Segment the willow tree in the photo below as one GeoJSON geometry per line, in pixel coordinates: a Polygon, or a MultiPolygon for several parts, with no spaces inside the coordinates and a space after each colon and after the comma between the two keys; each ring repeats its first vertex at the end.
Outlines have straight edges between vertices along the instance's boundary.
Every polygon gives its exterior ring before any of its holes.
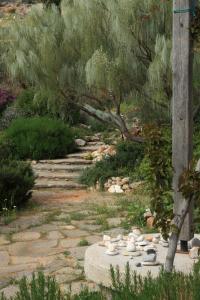
{"type": "Polygon", "coordinates": [[[152,112],[159,108],[165,108],[163,116],[168,111],[171,98],[170,81],[170,34],[171,7],[167,0],[158,5],[156,0],[75,0],[63,0],[59,11],[55,6],[45,10],[42,6],[35,6],[24,19],[17,19],[8,29],[7,36],[11,42],[8,46],[4,60],[10,75],[21,82],[26,86],[31,85],[35,87],[38,93],[44,90],[49,92],[49,105],[53,107],[64,102],[71,103],[90,115],[104,122],[112,124],[122,132],[127,138],[139,139],[131,136],[127,125],[121,113],[121,103],[127,99],[133,99],[140,107],[144,104],[150,107],[152,112]]]}

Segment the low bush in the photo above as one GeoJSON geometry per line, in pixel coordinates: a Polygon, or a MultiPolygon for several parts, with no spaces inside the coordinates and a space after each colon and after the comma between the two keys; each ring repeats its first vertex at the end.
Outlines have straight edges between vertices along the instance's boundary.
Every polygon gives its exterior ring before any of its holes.
{"type": "MultiPolygon", "coordinates": [[[[56,300],[104,300],[108,299],[113,300],[185,300],[200,300],[200,291],[199,287],[200,283],[200,264],[199,262],[195,264],[191,273],[186,276],[184,273],[178,272],[167,273],[162,269],[156,278],[149,274],[144,278],[136,273],[131,273],[129,265],[127,263],[125,274],[120,274],[119,270],[111,267],[112,288],[102,289],[96,292],[85,289],[76,295],[67,294],[63,296],[54,278],[48,277],[46,279],[43,273],[39,273],[36,277],[34,274],[30,283],[25,277],[19,281],[19,285],[20,289],[16,296],[9,299],[10,300],[45,300],[49,299],[56,300]]],[[[4,295],[0,296],[0,300],[9,300],[4,295]]]]}
{"type": "Polygon", "coordinates": [[[17,159],[46,159],[57,158],[62,157],[68,153],[72,152],[75,148],[72,130],[65,124],[62,121],[50,119],[45,117],[35,117],[27,119],[25,118],[20,118],[12,122],[10,127],[5,131],[4,137],[1,142],[10,141],[12,144],[12,149],[10,149],[12,156],[17,159]]]}
{"type": "Polygon", "coordinates": [[[116,147],[116,155],[114,156],[105,157],[104,159],[96,163],[94,167],[85,169],[83,173],[80,178],[80,182],[85,184],[89,186],[94,186],[98,180],[102,188],[107,179],[111,177],[122,176],[132,176],[135,169],[140,163],[143,158],[144,152],[143,145],[136,143],[126,141],[119,143],[116,147]]]}
{"type": "Polygon", "coordinates": [[[31,196],[31,190],[33,187],[35,178],[30,164],[23,162],[11,160],[0,160],[0,209],[9,210],[16,206],[17,208],[24,205],[31,196]]]}

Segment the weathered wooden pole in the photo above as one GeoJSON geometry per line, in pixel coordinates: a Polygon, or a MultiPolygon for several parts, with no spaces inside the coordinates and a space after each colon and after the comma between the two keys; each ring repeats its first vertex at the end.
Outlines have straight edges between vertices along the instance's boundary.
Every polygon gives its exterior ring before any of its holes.
{"type": "Polygon", "coordinates": [[[166,262],[166,267],[167,271],[171,271],[173,266],[174,256],[175,256],[178,239],[181,241],[181,250],[187,252],[188,248],[187,246],[188,242],[193,236],[193,204],[187,205],[187,199],[183,199],[182,195],[179,191],[179,179],[184,169],[187,169],[192,157],[192,129],[193,125],[192,108],[192,69],[193,65],[192,44],[190,29],[191,22],[194,11],[194,0],[174,0],[173,3],[173,90],[172,113],[172,153],[173,172],[174,170],[173,179],[174,201],[175,224],[179,230],[171,236],[166,262]],[[186,216],[183,212],[186,208],[188,212],[186,216]],[[184,222],[180,220],[184,214],[184,222]]]}
{"type": "MultiPolygon", "coordinates": [[[[194,0],[174,0],[173,29],[173,115],[172,119],[173,125],[172,133],[173,137],[173,157],[172,157],[174,172],[173,180],[174,198],[174,211],[176,215],[180,215],[186,201],[178,190],[179,179],[184,169],[188,168],[192,158],[192,129],[193,125],[192,106],[192,71],[193,65],[192,42],[190,31],[191,21],[194,11],[194,0]]],[[[191,204],[188,214],[186,216],[180,233],[181,247],[183,251],[187,251],[187,243],[193,236],[193,208],[191,204]]]]}

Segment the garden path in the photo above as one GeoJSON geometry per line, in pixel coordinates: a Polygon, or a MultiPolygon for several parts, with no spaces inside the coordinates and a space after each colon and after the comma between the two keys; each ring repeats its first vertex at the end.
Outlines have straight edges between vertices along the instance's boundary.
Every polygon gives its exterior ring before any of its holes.
{"type": "Polygon", "coordinates": [[[109,214],[109,207],[113,207],[117,196],[105,193],[89,191],[80,186],[72,189],[71,186],[56,186],[56,183],[60,184],[59,176],[65,176],[63,182],[71,175],[74,179],[69,181],[76,185],[76,180],[73,176],[78,173],[64,168],[70,166],[87,166],[86,162],[80,163],[83,159],[81,156],[87,151],[89,147],[94,149],[95,145],[90,145],[81,150],[84,150],[77,155],[71,155],[67,159],[68,164],[65,159],[59,162],[52,161],[36,163],[34,168],[39,176],[29,208],[18,214],[16,219],[7,225],[0,226],[0,292],[4,292],[7,296],[11,296],[16,293],[18,280],[24,276],[31,277],[32,272],[41,270],[47,275],[54,275],[60,286],[62,291],[75,293],[80,291],[82,287],[96,288],[95,284],[86,280],[84,276],[83,265],[84,267],[84,256],[87,246],[100,240],[104,232],[110,232],[114,231],[114,235],[122,231],[119,227],[121,220],[121,216],[113,213],[109,214]],[[102,211],[98,209],[99,205],[104,207],[102,211]]]}

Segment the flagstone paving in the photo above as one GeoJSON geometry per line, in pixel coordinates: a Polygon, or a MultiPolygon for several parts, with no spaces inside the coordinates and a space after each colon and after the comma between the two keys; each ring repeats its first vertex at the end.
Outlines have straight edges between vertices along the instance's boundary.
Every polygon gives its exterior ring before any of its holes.
{"type": "MultiPolygon", "coordinates": [[[[88,245],[100,241],[103,233],[101,229],[101,225],[96,224],[97,212],[94,210],[95,204],[111,203],[114,197],[105,193],[89,192],[85,190],[75,191],[44,191],[35,191],[33,195],[34,208],[30,210],[26,210],[17,217],[17,219],[8,225],[0,226],[0,292],[2,291],[7,295],[12,295],[17,292],[16,285],[13,285],[13,280],[20,280],[24,275],[31,279],[32,273],[41,270],[47,275],[54,276],[58,282],[62,291],[69,291],[71,286],[72,293],[79,292],[82,287],[97,288],[94,284],[85,280],[83,269],[84,262],[83,261],[85,252],[88,246],[84,244],[81,248],[81,241],[85,241],[88,245]]],[[[108,220],[111,226],[118,226],[120,222],[120,216],[108,220]]],[[[117,230],[121,232],[121,228],[116,228],[111,230],[117,230]]]]}

